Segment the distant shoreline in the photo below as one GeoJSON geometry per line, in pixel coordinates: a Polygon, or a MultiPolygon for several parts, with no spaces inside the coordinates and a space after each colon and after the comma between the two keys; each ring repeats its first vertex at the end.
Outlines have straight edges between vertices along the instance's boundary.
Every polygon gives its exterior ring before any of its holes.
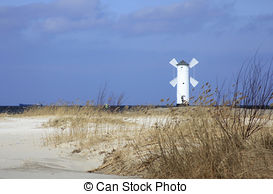
{"type": "MultiPolygon", "coordinates": [[[[20,114],[27,110],[31,108],[35,108],[35,107],[39,108],[46,107],[75,107],[75,106],[80,108],[87,107],[83,105],[66,105],[68,106],[62,105],[32,105],[28,104],[24,105],[20,104],[21,105],[13,106],[0,106],[0,115],[1,113],[14,114],[20,114]]],[[[116,111],[131,110],[136,110],[139,108],[166,108],[175,107],[177,106],[158,105],[123,105],[119,106],[115,105],[111,105],[107,110],[113,111],[118,110],[116,111]]],[[[257,109],[273,109],[273,107],[271,106],[239,106],[238,108],[257,109]]],[[[97,106],[88,106],[91,108],[95,108],[99,106],[97,106]]],[[[194,105],[189,105],[192,106],[196,106],[194,105]]],[[[182,107],[179,108],[183,108],[183,105],[182,107]]]]}

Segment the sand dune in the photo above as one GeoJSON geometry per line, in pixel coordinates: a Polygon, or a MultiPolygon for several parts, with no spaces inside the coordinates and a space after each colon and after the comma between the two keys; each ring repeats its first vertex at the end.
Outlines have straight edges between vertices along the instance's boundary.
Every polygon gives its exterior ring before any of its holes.
{"type": "Polygon", "coordinates": [[[20,118],[2,117],[0,120],[0,178],[125,178],[123,177],[91,173],[87,173],[88,170],[97,168],[101,164],[103,159],[102,157],[86,158],[79,157],[75,154],[71,154],[71,150],[67,147],[51,149],[42,145],[42,138],[46,133],[50,133],[53,129],[41,127],[44,122],[48,121],[49,118],[44,117],[20,118]]]}

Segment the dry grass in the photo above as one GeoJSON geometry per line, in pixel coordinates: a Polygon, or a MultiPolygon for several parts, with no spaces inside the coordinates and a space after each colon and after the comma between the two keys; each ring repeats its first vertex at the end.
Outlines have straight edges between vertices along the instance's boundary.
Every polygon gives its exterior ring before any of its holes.
{"type": "MultiPolygon", "coordinates": [[[[85,107],[78,109],[71,108],[64,111],[63,107],[48,111],[51,113],[42,113],[40,109],[37,114],[33,110],[24,114],[26,115],[56,115],[44,126],[56,128],[54,133],[51,133],[44,137],[44,143],[48,146],[58,146],[68,143],[72,143],[75,147],[76,153],[85,149],[94,152],[103,153],[105,157],[103,165],[94,171],[110,174],[126,175],[143,177],[148,178],[273,178],[273,138],[272,123],[263,126],[258,132],[246,139],[241,136],[235,129],[229,131],[228,135],[221,127],[215,118],[219,110],[214,107],[206,107],[199,106],[195,107],[187,107],[179,108],[171,107],[167,109],[139,109],[134,111],[116,112],[111,112],[100,109],[92,109],[85,107]]],[[[226,122],[234,123],[234,119],[230,118],[226,122]]],[[[221,108],[227,111],[225,106],[221,108]]]]}
{"type": "MultiPolygon", "coordinates": [[[[105,159],[104,163],[97,171],[113,174],[137,176],[148,178],[273,178],[273,133],[272,128],[265,126],[263,130],[248,139],[244,139],[235,132],[231,138],[224,133],[211,114],[212,110],[206,109],[199,109],[198,113],[202,115],[206,115],[206,117],[192,117],[184,118],[179,116],[181,111],[176,109],[168,118],[168,122],[164,124],[159,123],[155,125],[150,129],[146,129],[142,131],[135,137],[133,142],[121,148],[110,153],[105,159]]],[[[195,115],[196,109],[187,107],[187,112],[195,115]]]]}
{"type": "Polygon", "coordinates": [[[136,133],[144,128],[153,121],[149,121],[150,116],[146,109],[142,111],[137,110],[138,114],[134,111],[115,112],[106,110],[102,108],[84,107],[76,109],[73,107],[67,108],[63,113],[64,107],[60,107],[60,111],[54,107],[54,109],[47,112],[47,110],[51,108],[45,108],[45,110],[39,110],[36,115],[34,109],[29,112],[24,113],[23,116],[34,116],[49,115],[53,116],[48,122],[44,124],[44,127],[55,128],[55,132],[47,134],[44,138],[44,145],[50,145],[57,146],[64,143],[72,142],[76,142],[78,149],[89,149],[94,146],[107,142],[111,145],[115,143],[115,148],[120,145],[125,145],[129,142],[131,142],[136,133]],[[143,118],[145,118],[145,123],[138,122],[143,118]]]}
{"type": "MultiPolygon", "coordinates": [[[[149,178],[273,178],[273,123],[271,110],[254,110],[242,109],[230,106],[207,106],[216,104],[208,91],[202,98],[198,97],[199,106],[177,108],[173,107],[166,108],[140,107],[133,110],[117,111],[107,111],[101,107],[86,106],[60,107],[56,106],[42,107],[33,107],[19,116],[50,116],[50,120],[43,126],[55,129],[53,133],[49,133],[43,138],[45,146],[60,146],[67,145],[74,146],[73,154],[91,152],[95,158],[96,155],[105,156],[104,163],[94,172],[149,178]]],[[[209,90],[204,86],[205,91],[209,90]]]]}
{"type": "Polygon", "coordinates": [[[267,131],[270,129],[264,129],[264,133],[258,134],[252,138],[245,140],[237,133],[233,133],[231,137],[226,135],[215,121],[209,117],[205,119],[193,118],[187,122],[182,122],[178,120],[167,124],[163,126],[156,126],[153,131],[154,146],[150,150],[149,154],[144,156],[144,160],[150,161],[150,157],[155,158],[150,165],[151,173],[151,177],[164,178],[268,178],[273,176],[273,150],[272,143],[273,139],[272,132],[267,131]]]}

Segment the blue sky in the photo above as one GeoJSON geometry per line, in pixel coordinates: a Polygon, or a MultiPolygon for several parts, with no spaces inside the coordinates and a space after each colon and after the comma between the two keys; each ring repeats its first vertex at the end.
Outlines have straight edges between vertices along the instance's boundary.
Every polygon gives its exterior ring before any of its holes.
{"type": "Polygon", "coordinates": [[[175,75],[175,69],[167,63],[174,57],[180,60],[190,61],[192,57],[197,58],[200,62],[191,73],[201,83],[197,89],[205,82],[215,83],[232,79],[243,63],[250,58],[259,50],[259,58],[265,63],[271,60],[273,53],[273,1],[269,0],[252,1],[246,0],[223,1],[209,0],[118,0],[112,1],[100,0],[0,0],[0,67],[1,71],[0,82],[0,105],[15,105],[21,103],[54,103],[61,99],[70,102],[79,99],[83,101],[95,99],[100,88],[107,82],[108,91],[117,94],[123,93],[127,96],[126,104],[159,104],[160,98],[168,98],[175,99],[176,90],[170,86],[169,82],[175,75]]]}

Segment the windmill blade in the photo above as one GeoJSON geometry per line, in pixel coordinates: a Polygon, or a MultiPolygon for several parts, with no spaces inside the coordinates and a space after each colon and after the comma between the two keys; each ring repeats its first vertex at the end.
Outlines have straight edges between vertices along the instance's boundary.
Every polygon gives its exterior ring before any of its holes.
{"type": "Polygon", "coordinates": [[[169,82],[174,88],[177,84],[177,77],[175,78],[171,81],[169,82]]]}
{"type": "Polygon", "coordinates": [[[178,63],[174,57],[169,63],[175,67],[177,68],[177,65],[178,63]]]}
{"type": "Polygon", "coordinates": [[[194,58],[193,58],[190,63],[189,66],[191,68],[192,68],[200,62],[198,61],[194,58]]]}
{"type": "Polygon", "coordinates": [[[191,76],[190,78],[190,82],[193,87],[197,87],[196,86],[199,82],[193,78],[191,76]]]}

